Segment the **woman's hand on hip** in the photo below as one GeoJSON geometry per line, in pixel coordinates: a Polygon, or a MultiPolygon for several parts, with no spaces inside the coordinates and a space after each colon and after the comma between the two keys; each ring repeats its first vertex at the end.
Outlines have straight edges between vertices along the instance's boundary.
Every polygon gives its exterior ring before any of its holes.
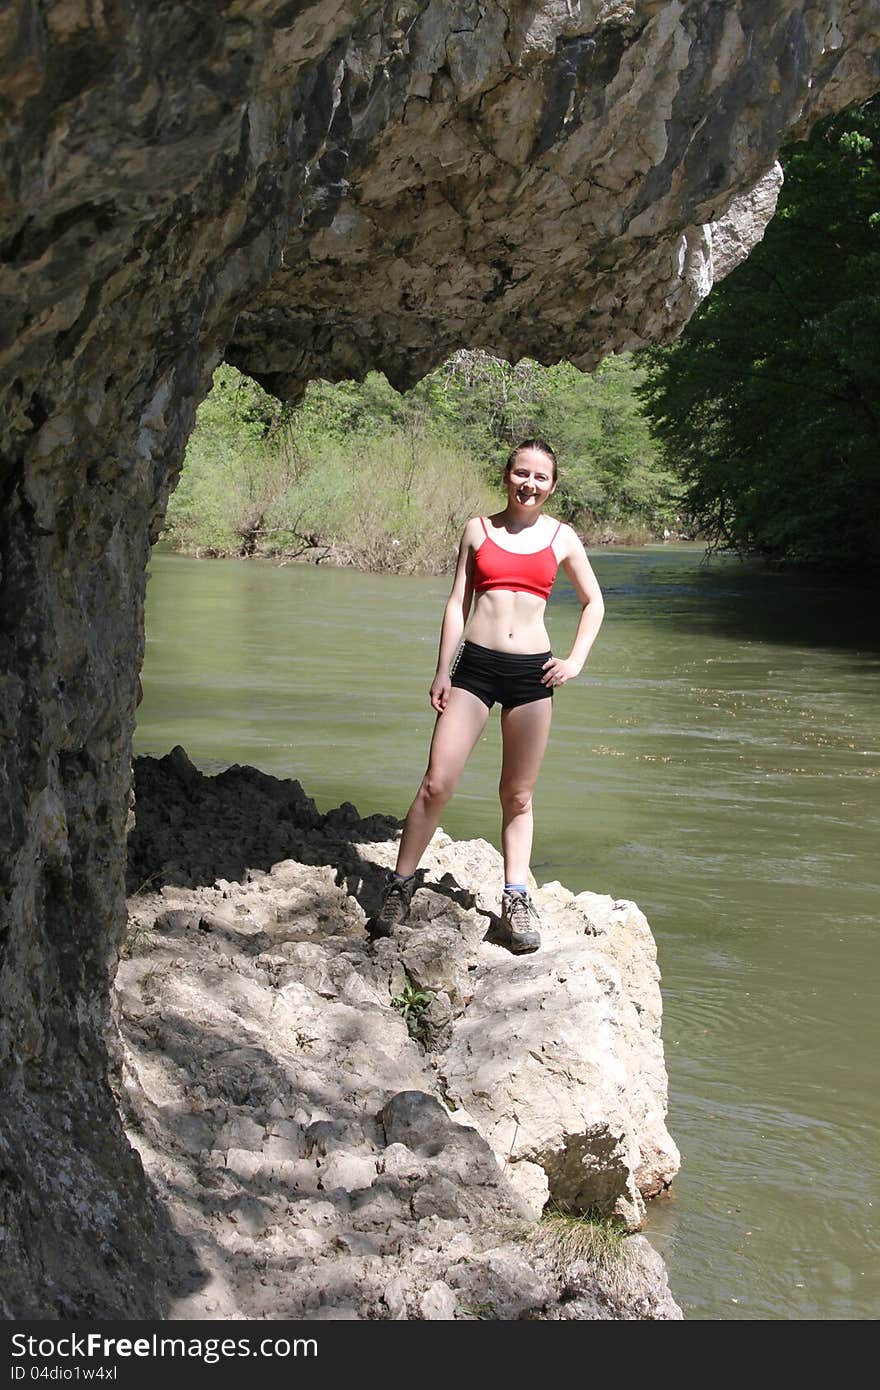
{"type": "Polygon", "coordinates": [[[442,713],[445,709],[448,701],[451,688],[451,675],[447,672],[437,672],[430,688],[429,696],[431,705],[438,713],[442,713]]]}
{"type": "Polygon", "coordinates": [[[580,673],[581,667],[574,661],[551,657],[544,663],[541,683],[551,688],[559,687],[580,673]]]}

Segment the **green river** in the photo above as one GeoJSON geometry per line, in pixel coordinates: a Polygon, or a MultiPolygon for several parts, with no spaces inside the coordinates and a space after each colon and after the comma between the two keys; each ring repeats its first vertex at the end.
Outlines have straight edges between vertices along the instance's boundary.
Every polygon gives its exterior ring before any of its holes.
{"type": "MultiPolygon", "coordinates": [[[[705,565],[699,547],[659,547],[597,553],[591,558],[606,595],[607,619],[584,673],[556,696],[553,734],[536,796],[535,876],[638,901],[653,925],[663,974],[665,1047],[670,1081],[669,1127],[684,1155],[673,1195],[653,1204],[647,1233],[667,1262],[674,1294],[689,1318],[872,1319],[880,1303],[878,1239],[877,938],[880,733],[877,594],[856,583],[764,572],[726,557],[705,565]]],[[[433,721],[427,696],[448,580],[385,576],[296,564],[195,561],[159,550],[152,559],[147,610],[147,650],[135,751],[160,755],[179,742],[205,772],[247,762],[278,776],[298,778],[322,810],[349,799],[362,813],[404,814],[421,776],[433,721]]],[[[498,713],[494,714],[443,822],[452,835],[497,840],[498,713]]],[[[567,653],[579,610],[562,574],[547,611],[554,651],[567,653]]]]}

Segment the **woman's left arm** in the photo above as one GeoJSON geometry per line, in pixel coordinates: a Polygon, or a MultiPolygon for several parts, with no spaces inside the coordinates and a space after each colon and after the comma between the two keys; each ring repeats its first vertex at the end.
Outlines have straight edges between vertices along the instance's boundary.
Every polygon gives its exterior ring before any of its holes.
{"type": "Polygon", "coordinates": [[[545,674],[541,683],[556,688],[581,673],[604,618],[604,603],[600,587],[580,539],[568,525],[562,528],[560,538],[566,546],[561,562],[583,606],[573,646],[567,659],[551,657],[544,665],[545,674]]]}

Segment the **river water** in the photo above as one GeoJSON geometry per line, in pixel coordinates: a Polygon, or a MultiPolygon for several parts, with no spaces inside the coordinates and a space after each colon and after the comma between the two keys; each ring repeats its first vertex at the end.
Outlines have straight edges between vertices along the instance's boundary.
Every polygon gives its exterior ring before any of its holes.
{"type": "MultiPolygon", "coordinates": [[[[668,1264],[673,1292],[690,1318],[869,1319],[880,1307],[878,1207],[878,861],[880,842],[880,647],[876,593],[852,583],[774,574],[682,546],[598,553],[591,558],[606,595],[607,619],[586,669],[556,697],[553,734],[536,796],[535,876],[638,901],[653,925],[663,974],[665,1047],[670,1080],[669,1126],[684,1156],[672,1196],[652,1204],[648,1234],[668,1264]]],[[[421,776],[433,721],[427,699],[448,580],[369,575],[293,564],[197,561],[156,550],[148,589],[147,648],[135,751],[160,755],[179,742],[206,772],[240,761],[300,781],[322,810],[349,799],[361,812],[403,815],[421,776]]],[[[443,820],[452,835],[498,840],[496,785],[500,744],[496,713],[443,820]]],[[[574,594],[561,574],[547,612],[553,650],[566,654],[579,614],[574,594]]]]}

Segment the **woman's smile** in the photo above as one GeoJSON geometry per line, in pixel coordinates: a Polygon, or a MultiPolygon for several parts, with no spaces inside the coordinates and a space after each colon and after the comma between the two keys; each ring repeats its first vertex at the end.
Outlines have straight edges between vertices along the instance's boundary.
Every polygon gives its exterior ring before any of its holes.
{"type": "Polygon", "coordinates": [[[539,449],[527,448],[522,450],[516,460],[507,470],[509,504],[514,504],[521,507],[540,509],[555,489],[554,477],[546,456],[539,449]]]}

